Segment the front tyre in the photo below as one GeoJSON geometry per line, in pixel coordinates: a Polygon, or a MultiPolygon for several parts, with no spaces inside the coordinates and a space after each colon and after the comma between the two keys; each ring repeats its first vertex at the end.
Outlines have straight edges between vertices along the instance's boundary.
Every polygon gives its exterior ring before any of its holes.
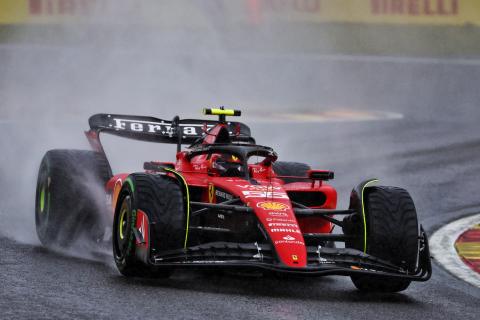
{"type": "MultiPolygon", "coordinates": [[[[366,253],[390,262],[410,272],[415,270],[417,266],[419,247],[419,236],[417,215],[413,200],[406,190],[395,187],[378,186],[366,188],[364,197],[367,238],[366,253]]],[[[407,289],[411,281],[403,279],[377,277],[368,275],[355,275],[351,277],[354,284],[359,290],[366,291],[389,292],[398,292],[407,289]]],[[[364,239],[360,239],[352,244],[355,249],[364,251],[364,239]]]]}
{"type": "Polygon", "coordinates": [[[149,266],[151,254],[162,250],[180,249],[184,245],[186,221],[184,206],[184,196],[178,183],[167,176],[139,173],[129,175],[120,192],[116,206],[113,228],[113,253],[116,264],[121,274],[128,277],[169,277],[171,270],[160,268],[155,269],[149,266]],[[140,230],[136,229],[137,217],[140,212],[148,217],[148,224],[143,232],[147,234],[148,240],[146,249],[140,248],[137,244],[140,230]],[[142,253],[142,249],[148,251],[142,253]]]}

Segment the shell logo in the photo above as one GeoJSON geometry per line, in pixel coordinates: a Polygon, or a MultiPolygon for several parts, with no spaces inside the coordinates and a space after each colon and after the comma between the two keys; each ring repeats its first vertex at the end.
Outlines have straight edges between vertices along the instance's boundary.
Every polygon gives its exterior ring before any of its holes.
{"type": "Polygon", "coordinates": [[[267,210],[279,210],[284,211],[288,209],[289,207],[288,205],[278,202],[259,202],[257,205],[257,207],[267,210]]]}

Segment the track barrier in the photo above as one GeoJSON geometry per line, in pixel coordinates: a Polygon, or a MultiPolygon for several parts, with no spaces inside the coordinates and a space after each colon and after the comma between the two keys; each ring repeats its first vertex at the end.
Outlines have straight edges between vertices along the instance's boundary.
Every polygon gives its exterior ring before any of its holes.
{"type": "Polygon", "coordinates": [[[212,18],[220,16],[230,23],[242,23],[256,25],[271,21],[308,22],[318,23],[329,22],[372,24],[408,24],[431,25],[480,25],[480,1],[476,0],[244,0],[240,1],[222,0],[209,1],[187,0],[163,1],[148,0],[136,1],[114,0],[0,0],[0,24],[28,24],[101,23],[114,24],[122,21],[121,17],[128,17],[128,21],[162,25],[168,27],[189,24],[193,26],[207,25],[212,18]]]}

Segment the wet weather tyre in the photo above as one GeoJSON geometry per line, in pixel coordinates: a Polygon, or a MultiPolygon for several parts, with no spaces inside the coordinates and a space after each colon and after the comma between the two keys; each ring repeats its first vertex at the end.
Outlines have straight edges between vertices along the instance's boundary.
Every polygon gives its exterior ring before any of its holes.
{"type": "Polygon", "coordinates": [[[38,238],[44,246],[50,247],[54,246],[63,247],[69,247],[84,234],[94,241],[100,236],[107,212],[106,198],[104,186],[111,176],[111,171],[107,160],[99,153],[86,150],[50,150],[44,156],[40,165],[37,182],[36,193],[35,219],[38,238]]]}
{"type": "Polygon", "coordinates": [[[139,173],[130,175],[124,183],[119,195],[115,212],[112,237],[113,243],[113,253],[116,264],[121,274],[128,277],[151,277],[160,278],[170,276],[172,270],[164,268],[155,268],[150,265],[151,255],[159,251],[183,248],[186,232],[186,219],[184,203],[184,196],[178,182],[163,175],[158,175],[139,173]],[[136,227],[138,211],[144,212],[148,219],[148,236],[147,249],[143,249],[136,245],[139,231],[136,227]]]}
{"type": "MultiPolygon", "coordinates": [[[[307,171],[312,168],[308,165],[303,163],[293,162],[289,162],[277,161],[273,163],[273,169],[277,176],[282,176],[305,177],[307,176],[307,171]]],[[[306,181],[304,179],[292,178],[281,178],[286,183],[290,183],[302,181],[306,181]]]]}
{"type": "MultiPolygon", "coordinates": [[[[413,200],[407,191],[401,188],[380,186],[378,187],[370,187],[365,190],[365,211],[367,227],[367,245],[366,252],[371,255],[380,258],[411,272],[415,270],[417,266],[419,247],[419,236],[417,215],[413,200]]],[[[384,278],[367,275],[354,275],[351,278],[355,286],[360,290],[365,291],[388,292],[398,292],[407,289],[411,281],[410,280],[391,278],[384,278]]],[[[353,245],[358,249],[363,251],[363,239],[353,245]]]]}

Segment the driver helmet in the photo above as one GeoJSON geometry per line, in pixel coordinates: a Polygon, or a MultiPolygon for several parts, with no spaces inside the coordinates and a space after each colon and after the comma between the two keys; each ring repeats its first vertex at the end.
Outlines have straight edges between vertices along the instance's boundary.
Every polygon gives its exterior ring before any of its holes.
{"type": "Polygon", "coordinates": [[[218,172],[220,176],[224,176],[233,177],[243,176],[244,172],[244,167],[239,158],[234,155],[227,154],[222,154],[212,158],[212,168],[218,172]]]}

